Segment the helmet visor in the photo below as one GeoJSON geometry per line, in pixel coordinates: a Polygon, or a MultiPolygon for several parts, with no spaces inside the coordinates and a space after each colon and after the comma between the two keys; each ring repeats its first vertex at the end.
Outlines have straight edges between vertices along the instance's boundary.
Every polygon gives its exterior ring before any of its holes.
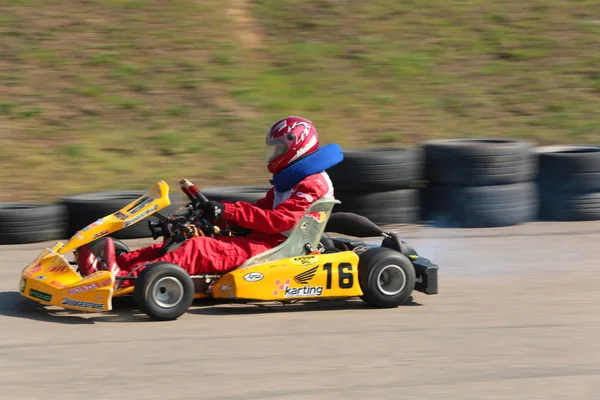
{"type": "Polygon", "coordinates": [[[280,140],[274,140],[266,144],[265,155],[267,162],[270,162],[279,157],[283,155],[287,152],[287,145],[284,141],[280,140]]]}

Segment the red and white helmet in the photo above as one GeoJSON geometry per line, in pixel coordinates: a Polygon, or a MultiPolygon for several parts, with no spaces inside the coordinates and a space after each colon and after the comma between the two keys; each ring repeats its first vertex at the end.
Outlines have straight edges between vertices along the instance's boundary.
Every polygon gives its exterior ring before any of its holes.
{"type": "Polygon", "coordinates": [[[318,134],[311,121],[300,117],[292,116],[279,120],[272,125],[266,137],[267,157],[267,168],[272,174],[276,174],[288,166],[302,157],[312,153],[319,148],[319,141],[318,134]]]}

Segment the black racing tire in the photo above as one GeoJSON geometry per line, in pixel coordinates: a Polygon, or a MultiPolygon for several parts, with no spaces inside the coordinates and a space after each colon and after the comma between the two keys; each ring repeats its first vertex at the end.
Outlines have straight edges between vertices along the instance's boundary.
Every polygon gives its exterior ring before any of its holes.
{"type": "MultiPolygon", "coordinates": [[[[103,257],[104,248],[107,237],[103,237],[91,243],[90,244],[90,249],[93,254],[97,256],[103,257]]],[[[123,254],[129,253],[130,249],[127,245],[118,239],[112,238],[115,249],[115,253],[116,257],[118,257],[123,254]]]]}
{"type": "Polygon", "coordinates": [[[483,139],[474,138],[472,139],[459,139],[435,140],[424,142],[423,147],[425,155],[425,175],[427,180],[433,184],[448,185],[481,186],[510,184],[534,180],[537,172],[537,160],[532,142],[509,139],[483,139]]]}
{"type": "Polygon", "coordinates": [[[576,192],[583,193],[600,192],[600,146],[586,146],[567,145],[563,146],[551,146],[539,147],[536,151],[539,157],[539,165],[538,180],[541,190],[557,192],[576,192]]]}
{"type": "Polygon", "coordinates": [[[28,203],[0,203],[0,244],[23,244],[55,240],[65,239],[67,235],[68,218],[66,208],[60,204],[28,203]]]}
{"type": "Polygon", "coordinates": [[[335,197],[342,202],[335,206],[333,212],[351,212],[364,216],[376,224],[380,225],[395,224],[412,224],[417,223],[420,219],[420,212],[419,191],[416,189],[402,189],[398,190],[374,193],[355,193],[336,190],[335,197]]]}
{"type": "Polygon", "coordinates": [[[270,187],[256,186],[225,186],[221,187],[210,187],[201,189],[201,192],[206,196],[208,200],[217,201],[225,200],[233,202],[240,201],[254,203],[265,196],[270,187]]]}
{"type": "MultiPolygon", "coordinates": [[[[69,236],[73,235],[79,230],[99,219],[108,215],[112,214],[146,193],[146,190],[129,190],[125,191],[112,191],[85,193],[67,196],[60,199],[67,208],[69,216],[68,232],[69,236]]],[[[113,233],[112,237],[120,239],[146,238],[153,236],[147,224],[149,216],[122,230],[113,233]]],[[[159,212],[164,215],[170,215],[185,202],[183,193],[171,190],[169,196],[172,204],[159,212]]]]}
{"type": "Polygon", "coordinates": [[[555,192],[551,192],[540,190],[540,205],[539,216],[541,220],[548,221],[585,221],[600,220],[600,192],[591,193],[555,192]]]}
{"type": "Polygon", "coordinates": [[[537,216],[539,208],[537,186],[533,181],[508,185],[459,187],[453,186],[429,185],[424,192],[424,206],[426,210],[426,220],[433,222],[435,226],[444,227],[479,228],[509,226],[534,221],[537,216]]]}
{"type": "Polygon", "coordinates": [[[348,192],[372,192],[387,191],[407,188],[414,182],[423,178],[424,172],[423,151],[418,148],[361,148],[344,150],[344,161],[328,169],[327,171],[336,190],[348,192]]]}
{"type": "Polygon", "coordinates": [[[382,247],[367,250],[360,255],[358,269],[359,281],[361,289],[363,293],[362,299],[369,305],[382,308],[390,308],[397,307],[408,301],[414,289],[416,277],[416,273],[414,267],[409,259],[405,256],[397,251],[382,247]]]}
{"type": "Polygon", "coordinates": [[[141,311],[147,314],[152,320],[159,321],[164,321],[175,320],[185,313],[193,303],[195,290],[193,281],[189,274],[179,266],[168,262],[159,262],[146,265],[140,273],[135,281],[134,294],[134,299],[141,311]],[[164,298],[159,298],[159,296],[164,296],[164,298]]]}

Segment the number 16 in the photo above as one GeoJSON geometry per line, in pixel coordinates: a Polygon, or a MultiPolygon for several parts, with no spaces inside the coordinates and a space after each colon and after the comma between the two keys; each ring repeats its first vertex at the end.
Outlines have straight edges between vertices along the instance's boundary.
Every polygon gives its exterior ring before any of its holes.
{"type": "MultiPolygon", "coordinates": [[[[345,271],[352,271],[352,264],[345,262],[343,262],[338,265],[338,281],[339,288],[343,289],[347,289],[352,288],[354,282],[353,281],[354,275],[350,272],[345,271]]],[[[331,263],[326,263],[323,267],[326,272],[327,270],[327,279],[326,288],[331,290],[332,286],[332,272],[333,268],[331,263]]]]}

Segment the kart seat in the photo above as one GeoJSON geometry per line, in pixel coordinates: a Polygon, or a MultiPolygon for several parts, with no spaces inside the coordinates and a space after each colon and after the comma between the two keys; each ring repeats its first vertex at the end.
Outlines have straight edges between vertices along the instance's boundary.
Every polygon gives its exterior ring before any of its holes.
{"type": "Polygon", "coordinates": [[[326,226],[334,206],[341,203],[338,199],[319,199],[311,205],[299,222],[292,230],[284,242],[273,248],[257,255],[249,259],[239,267],[247,267],[286,258],[307,255],[309,252],[308,248],[316,250],[326,226]]]}

